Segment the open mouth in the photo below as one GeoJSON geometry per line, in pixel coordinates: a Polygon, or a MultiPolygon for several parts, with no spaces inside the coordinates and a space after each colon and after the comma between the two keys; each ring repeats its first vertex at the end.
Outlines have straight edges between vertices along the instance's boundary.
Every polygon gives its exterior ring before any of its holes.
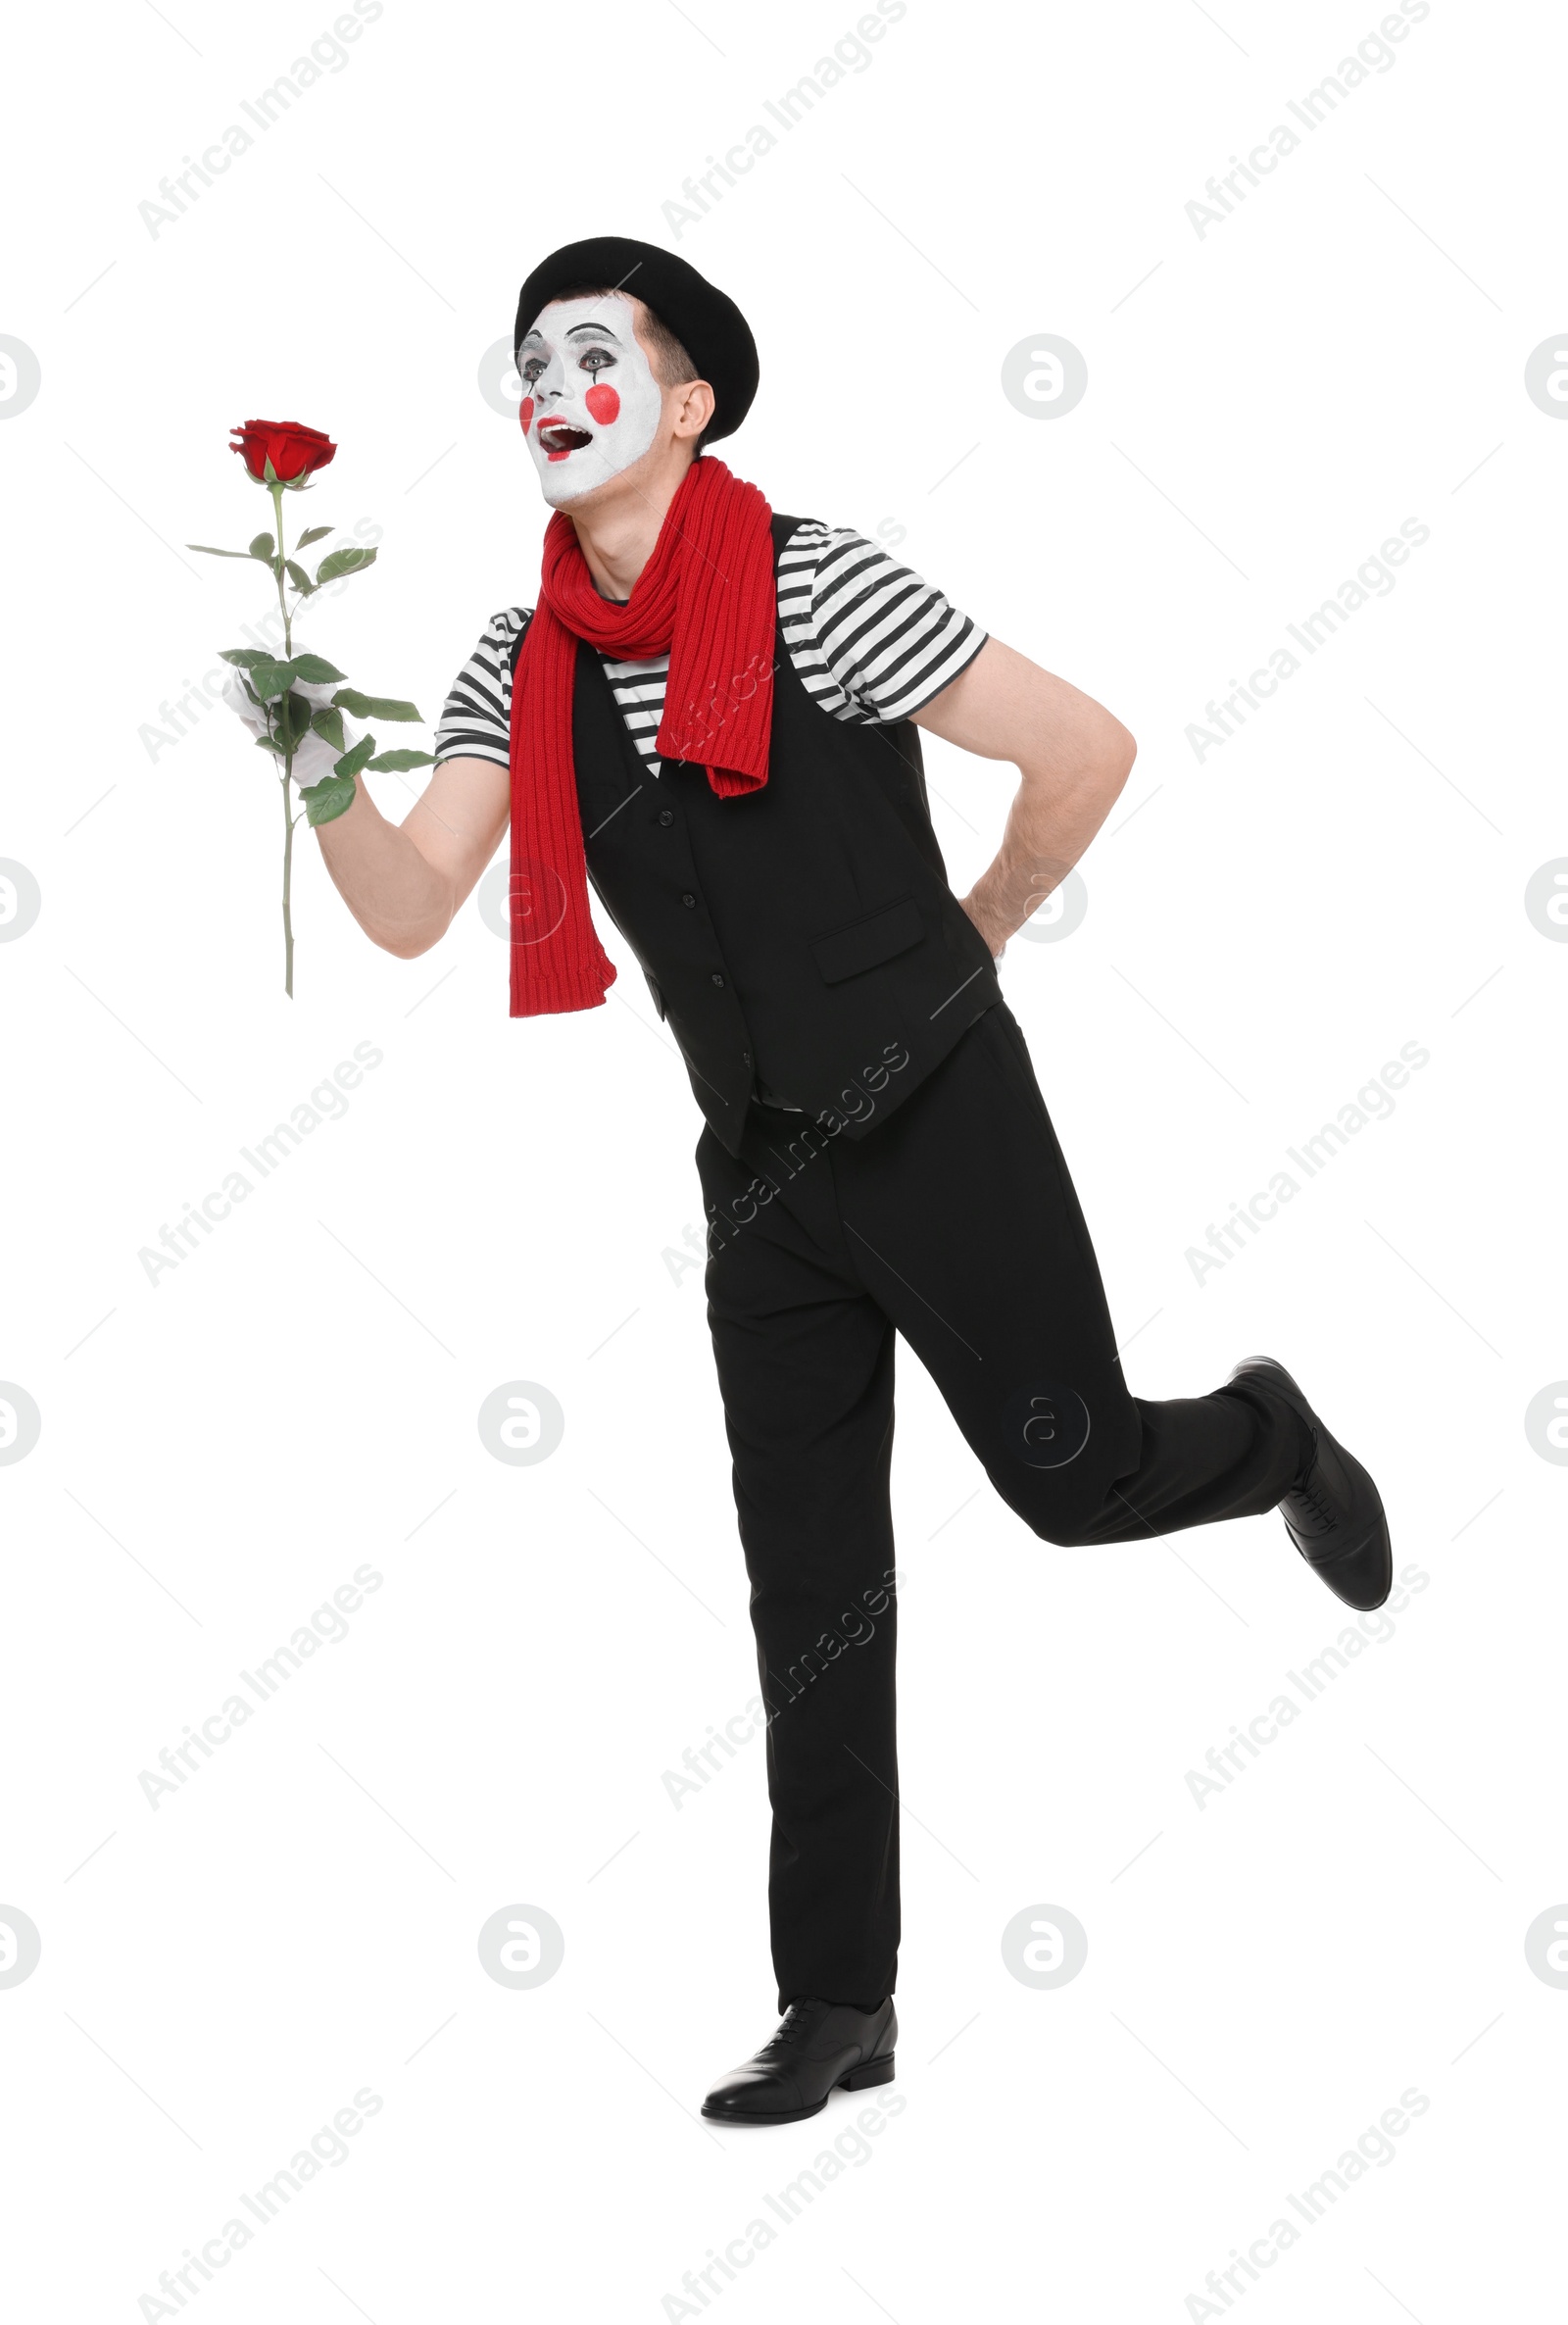
{"type": "Polygon", "coordinates": [[[537,435],[540,446],[551,461],[564,459],[573,451],[587,447],[593,440],[590,432],[558,420],[544,420],[538,426],[537,435]]]}

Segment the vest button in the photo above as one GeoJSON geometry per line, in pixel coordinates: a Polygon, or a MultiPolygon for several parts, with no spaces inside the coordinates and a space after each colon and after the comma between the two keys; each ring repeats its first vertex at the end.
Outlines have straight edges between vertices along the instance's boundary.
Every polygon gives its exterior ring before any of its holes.
{"type": "Polygon", "coordinates": [[[696,895],[689,893],[684,893],[681,898],[682,905],[689,908],[695,908],[697,902],[696,895]]]}
{"type": "Polygon", "coordinates": [[[725,978],[720,972],[712,972],[711,980],[715,987],[723,987],[725,983],[725,978]]]}
{"type": "Polygon", "coordinates": [[[674,820],[674,812],[666,809],[660,812],[658,818],[659,824],[666,826],[672,824],[674,820]]]}
{"type": "Polygon", "coordinates": [[[742,1051],[742,1063],[749,1067],[752,1064],[752,1054],[748,1051],[742,1051]]]}

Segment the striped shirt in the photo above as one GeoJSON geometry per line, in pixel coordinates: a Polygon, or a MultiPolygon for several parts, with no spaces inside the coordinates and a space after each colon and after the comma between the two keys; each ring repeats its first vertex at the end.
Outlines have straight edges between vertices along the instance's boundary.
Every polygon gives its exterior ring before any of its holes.
{"type": "MultiPolygon", "coordinates": [[[[808,692],[826,714],[847,722],[883,723],[906,718],[945,689],[978,654],[988,635],[942,595],[859,534],[810,519],[800,522],[777,559],[777,604],[787,652],[808,692]]],[[[530,618],[531,609],[513,606],[495,614],[451,690],[437,728],[436,759],[464,756],[509,764],[512,648],[530,618]]],[[[668,655],[629,663],[601,655],[607,676],[638,752],[655,776],[661,770],[655,743],[663,709],[668,655]]]]}

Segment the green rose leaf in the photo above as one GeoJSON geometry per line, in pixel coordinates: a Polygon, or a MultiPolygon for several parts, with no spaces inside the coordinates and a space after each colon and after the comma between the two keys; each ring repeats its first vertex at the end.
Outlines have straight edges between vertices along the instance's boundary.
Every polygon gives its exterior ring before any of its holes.
{"type": "Polygon", "coordinates": [[[328,536],[334,528],[330,525],[319,525],[309,528],[301,534],[296,545],[297,550],[303,549],[320,539],[328,536]]]}
{"type": "Polygon", "coordinates": [[[354,801],[356,786],[353,774],[335,773],[311,786],[302,788],[300,795],[305,805],[310,827],[318,827],[341,816],[354,801]]]}
{"type": "Polygon", "coordinates": [[[264,734],[256,738],[257,747],[265,748],[279,758],[284,756],[281,745],[270,734],[264,734]]]}
{"type": "Polygon", "coordinates": [[[318,585],[362,569],[374,562],[378,551],[372,547],[350,546],[330,553],[318,568],[316,579],[318,585]]]}
{"type": "Polygon", "coordinates": [[[313,725],[314,707],[304,695],[290,692],[278,706],[278,728],[279,738],[286,748],[292,747],[296,752],[313,725]]]}
{"type": "Polygon", "coordinates": [[[336,761],[334,771],[336,775],[352,777],[368,765],[375,748],[374,736],[366,734],[347,754],[336,761]]]}
{"type": "Polygon", "coordinates": [[[265,702],[281,697],[287,693],[293,678],[297,674],[291,663],[265,658],[251,667],[250,679],[260,699],[265,702]]]}
{"type": "Polygon", "coordinates": [[[338,753],[346,752],[347,746],[341,712],[329,706],[315,711],[311,720],[313,730],[329,742],[338,753]]]}
{"type": "Polygon", "coordinates": [[[371,770],[402,772],[416,767],[436,764],[434,755],[425,752],[408,749],[393,749],[369,758],[365,765],[371,770]]]}
{"type": "Polygon", "coordinates": [[[248,670],[263,663],[269,662],[273,659],[266,649],[249,648],[220,650],[220,658],[239,668],[248,670]]]}
{"type": "Polygon", "coordinates": [[[409,702],[371,696],[346,686],[338,689],[332,699],[334,704],[357,717],[377,717],[392,721],[420,722],[420,717],[416,706],[409,702]]]}
{"type": "Polygon", "coordinates": [[[284,695],[295,680],[311,684],[324,684],[343,678],[343,673],[325,658],[317,654],[303,653],[284,661],[266,658],[252,668],[251,676],[263,700],[284,695]]]}
{"type": "Polygon", "coordinates": [[[208,545],[187,543],[187,547],[200,553],[239,559],[247,559],[254,553],[249,550],[242,552],[228,550],[208,545]]]}
{"type": "Polygon", "coordinates": [[[271,533],[263,531],[250,542],[248,554],[252,557],[270,563],[273,560],[275,546],[271,533]]]}
{"type": "Polygon", "coordinates": [[[284,560],[286,572],[297,590],[305,596],[315,593],[316,585],[310,578],[304,568],[292,559],[284,560]]]}

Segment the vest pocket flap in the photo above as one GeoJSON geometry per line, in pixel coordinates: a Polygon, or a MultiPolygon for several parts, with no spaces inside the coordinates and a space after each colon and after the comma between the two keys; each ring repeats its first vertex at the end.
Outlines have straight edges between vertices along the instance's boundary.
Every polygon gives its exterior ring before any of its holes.
{"type": "Polygon", "coordinates": [[[921,943],[925,932],[918,905],[912,898],[906,898],[867,917],[814,941],[809,947],[824,981],[832,983],[854,976],[921,943]]]}
{"type": "Polygon", "coordinates": [[[664,1001],[659,986],[645,968],[644,975],[659,1017],[663,1020],[666,1014],[664,1001]]]}

